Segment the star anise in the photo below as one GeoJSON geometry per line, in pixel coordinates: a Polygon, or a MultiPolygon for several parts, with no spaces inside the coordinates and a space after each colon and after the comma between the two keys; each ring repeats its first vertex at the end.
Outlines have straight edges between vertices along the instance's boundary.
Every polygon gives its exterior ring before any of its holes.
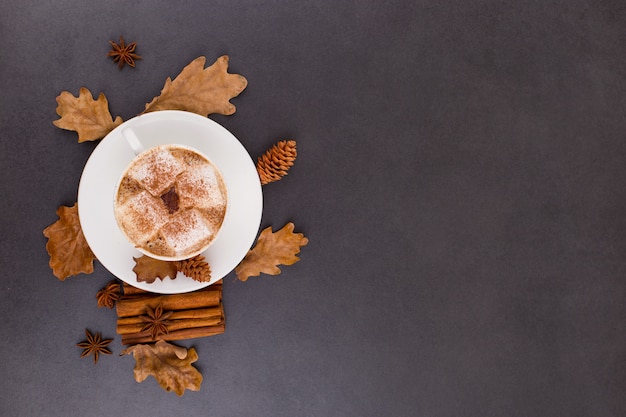
{"type": "Polygon", "coordinates": [[[113,57],[114,62],[118,63],[118,66],[121,70],[125,63],[131,67],[135,67],[135,60],[141,59],[141,57],[135,53],[136,46],[136,42],[133,42],[127,45],[126,45],[124,40],[121,35],[119,45],[113,41],[109,41],[112,48],[107,54],[107,57],[113,57]]]}
{"type": "Polygon", "coordinates": [[[120,284],[115,280],[111,280],[105,287],[98,291],[96,295],[98,307],[107,307],[111,309],[114,307],[116,301],[120,300],[120,284]]]}
{"type": "Polygon", "coordinates": [[[99,331],[94,335],[91,334],[88,329],[85,329],[87,340],[77,344],[77,346],[83,348],[84,350],[81,354],[81,358],[90,355],[94,355],[94,364],[98,362],[99,354],[109,354],[113,353],[106,347],[111,343],[113,339],[102,339],[101,333],[99,331]]]}
{"type": "Polygon", "coordinates": [[[141,319],[145,324],[141,331],[150,331],[152,337],[155,341],[161,335],[165,335],[169,333],[167,326],[172,323],[167,320],[172,314],[172,311],[164,312],[161,305],[159,305],[154,309],[148,308],[147,315],[140,316],[141,319]]]}

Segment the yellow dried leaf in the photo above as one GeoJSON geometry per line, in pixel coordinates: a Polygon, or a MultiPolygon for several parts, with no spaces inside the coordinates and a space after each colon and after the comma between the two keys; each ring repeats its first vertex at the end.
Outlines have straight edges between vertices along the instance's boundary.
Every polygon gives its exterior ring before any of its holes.
{"type": "Polygon", "coordinates": [[[192,112],[204,116],[216,113],[224,115],[230,115],[236,112],[235,106],[228,101],[239,95],[247,86],[246,78],[238,74],[227,73],[229,57],[225,55],[218,58],[215,63],[205,69],[206,58],[202,56],[197,58],[187,65],[173,81],[168,77],[160,95],[147,104],[144,113],[161,110],[182,110],[192,112]]]}
{"type": "Polygon", "coordinates": [[[108,101],[102,92],[95,101],[90,91],[86,88],[82,87],[79,92],[79,96],[75,97],[68,91],[63,91],[56,99],[58,105],[56,111],[61,118],[52,123],[59,128],[78,132],[78,142],[92,141],[103,138],[112,130],[123,122],[122,118],[119,115],[114,121],[109,111],[108,101]]]}
{"type": "Polygon", "coordinates": [[[95,256],[89,247],[84,237],[79,221],[77,203],[75,203],[72,207],[62,206],[57,209],[57,213],[59,220],[44,229],[43,235],[48,238],[46,249],[50,256],[49,264],[52,269],[55,276],[61,280],[65,280],[67,277],[83,273],[89,274],[94,271],[93,262],[95,256]]]}
{"type": "Polygon", "coordinates": [[[176,279],[177,271],[176,263],[174,262],[159,260],[143,255],[138,258],[133,258],[136,264],[132,271],[136,273],[137,281],[142,282],[153,283],[158,277],[162,280],[169,276],[172,279],[176,279]]]}
{"type": "Polygon", "coordinates": [[[122,351],[120,355],[133,354],[136,363],[134,369],[134,377],[137,382],[142,382],[151,374],[165,391],[174,391],[177,395],[182,396],[185,390],[199,391],[203,378],[200,372],[190,364],[197,362],[198,356],[194,348],[188,349],[160,340],[153,345],[141,344],[132,346],[122,351]]]}
{"type": "Polygon", "coordinates": [[[264,229],[261,233],[254,248],[250,249],[240,264],[236,267],[235,271],[240,281],[245,281],[252,276],[258,276],[262,273],[273,275],[281,274],[281,271],[277,265],[291,265],[301,260],[296,256],[300,251],[300,247],[308,244],[308,239],[301,233],[293,233],[294,228],[294,224],[290,222],[277,232],[273,233],[271,227],[264,229]]]}

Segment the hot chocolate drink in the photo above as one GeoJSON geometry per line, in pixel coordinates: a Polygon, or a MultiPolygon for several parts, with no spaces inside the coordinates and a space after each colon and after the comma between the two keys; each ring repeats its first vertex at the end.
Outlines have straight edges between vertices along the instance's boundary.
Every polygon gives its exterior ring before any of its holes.
{"type": "Polygon", "coordinates": [[[169,260],[190,258],[207,248],[215,238],[224,220],[227,206],[227,190],[223,179],[217,167],[205,157],[193,149],[179,145],[162,145],[144,151],[133,160],[123,175],[115,196],[114,205],[115,216],[119,227],[133,245],[149,256],[169,260]]]}

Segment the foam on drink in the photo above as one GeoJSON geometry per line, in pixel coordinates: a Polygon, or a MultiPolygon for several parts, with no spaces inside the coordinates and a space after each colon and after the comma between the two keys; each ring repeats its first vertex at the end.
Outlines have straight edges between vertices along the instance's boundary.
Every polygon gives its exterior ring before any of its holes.
{"type": "Polygon", "coordinates": [[[207,247],[215,238],[224,220],[227,206],[227,189],[218,168],[205,157],[192,149],[178,145],[162,145],[143,152],[132,162],[123,175],[115,197],[114,207],[116,219],[121,230],[132,244],[150,256],[186,259],[207,247]]]}

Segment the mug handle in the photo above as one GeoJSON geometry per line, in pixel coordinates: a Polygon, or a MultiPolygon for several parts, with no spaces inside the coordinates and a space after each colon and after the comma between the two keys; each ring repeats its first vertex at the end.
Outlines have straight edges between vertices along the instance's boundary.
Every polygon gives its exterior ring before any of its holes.
{"type": "Polygon", "coordinates": [[[126,128],[121,131],[123,137],[124,137],[131,148],[136,156],[145,150],[144,147],[133,130],[129,128],[126,128]]]}

